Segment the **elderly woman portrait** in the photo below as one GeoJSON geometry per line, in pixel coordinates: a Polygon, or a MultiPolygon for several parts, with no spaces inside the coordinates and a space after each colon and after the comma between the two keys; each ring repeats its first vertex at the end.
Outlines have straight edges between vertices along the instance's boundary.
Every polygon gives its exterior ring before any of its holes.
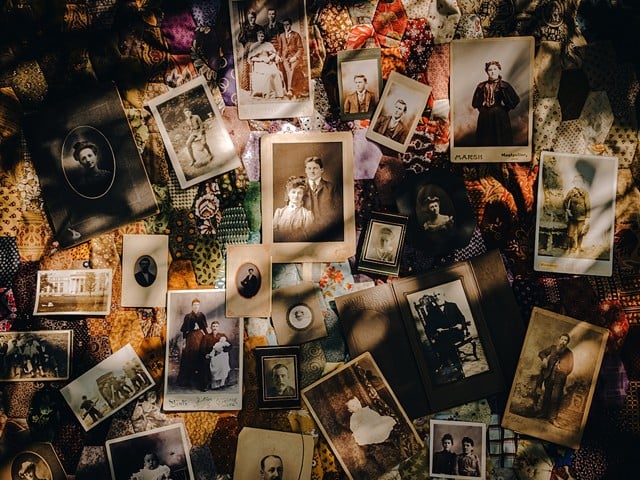
{"type": "Polygon", "coordinates": [[[75,176],[73,185],[81,194],[92,197],[100,196],[107,191],[113,178],[113,172],[99,168],[99,163],[100,157],[97,145],[89,141],[79,141],[74,144],[72,148],[73,159],[81,165],[81,173],[75,176]]]}
{"type": "Polygon", "coordinates": [[[273,236],[275,242],[303,242],[309,240],[309,234],[312,230],[314,219],[313,213],[308,209],[303,206],[305,197],[308,193],[308,189],[305,177],[299,176],[300,177],[293,176],[288,179],[285,187],[286,191],[286,206],[275,209],[273,221],[273,236]]]}
{"type": "Polygon", "coordinates": [[[488,79],[478,84],[474,93],[472,103],[473,108],[478,110],[476,133],[476,146],[508,146],[513,145],[513,136],[509,112],[517,106],[521,99],[510,84],[503,80],[501,64],[493,59],[485,64],[485,69],[488,79]]]}

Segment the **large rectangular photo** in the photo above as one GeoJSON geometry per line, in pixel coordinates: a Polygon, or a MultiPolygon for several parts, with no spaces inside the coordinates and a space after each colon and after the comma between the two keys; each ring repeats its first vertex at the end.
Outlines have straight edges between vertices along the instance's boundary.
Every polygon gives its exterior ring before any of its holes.
{"type": "Polygon", "coordinates": [[[261,138],[261,178],[263,243],[271,246],[272,262],[320,262],[343,261],[355,254],[354,184],[353,175],[353,155],[352,136],[350,132],[335,132],[335,133],[271,134],[261,138]]]}
{"type": "Polygon", "coordinates": [[[204,289],[202,290],[181,290],[169,291],[167,305],[167,344],[165,362],[165,393],[163,406],[165,410],[176,411],[211,410],[240,410],[242,403],[243,322],[241,318],[229,318],[225,316],[225,290],[204,289]]]}
{"type": "Polygon", "coordinates": [[[618,158],[612,157],[546,152],[542,152],[540,160],[536,225],[534,269],[547,272],[608,276],[612,276],[616,194],[617,186],[618,158]]]}
{"type": "Polygon", "coordinates": [[[85,430],[89,430],[97,425],[119,410],[153,386],[155,382],[131,345],[128,344],[64,387],[60,391],[85,430]]]}
{"type": "Polygon", "coordinates": [[[609,333],[606,329],[540,308],[535,307],[532,312],[524,343],[502,421],[502,427],[575,449],[579,447],[586,423],[609,333]]]}
{"type": "Polygon", "coordinates": [[[74,270],[41,270],[37,272],[36,298],[33,315],[106,315],[110,312],[112,292],[112,269],[76,269],[74,270]]]}
{"type": "Polygon", "coordinates": [[[422,446],[422,442],[415,429],[369,352],[365,352],[328,375],[302,390],[302,396],[324,436],[343,467],[350,480],[368,480],[378,478],[406,459],[416,454],[422,446]]]}
{"type": "Polygon", "coordinates": [[[68,379],[70,374],[70,365],[72,330],[57,330],[51,331],[5,332],[0,335],[0,380],[9,382],[16,381],[52,381],[68,379]]]}
{"type": "Polygon", "coordinates": [[[532,127],[534,38],[530,37],[499,38],[454,40],[451,44],[451,161],[455,163],[496,162],[531,162],[532,148],[532,127]]]}
{"type": "Polygon", "coordinates": [[[235,65],[238,112],[240,119],[286,118],[311,115],[313,110],[307,28],[306,8],[304,0],[297,0],[286,2],[256,0],[246,1],[229,0],[230,21],[235,65]]]}

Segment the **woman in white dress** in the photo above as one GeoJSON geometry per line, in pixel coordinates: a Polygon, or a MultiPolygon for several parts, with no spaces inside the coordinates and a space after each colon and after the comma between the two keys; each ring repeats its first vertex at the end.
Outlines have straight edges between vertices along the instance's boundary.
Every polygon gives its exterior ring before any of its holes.
{"type": "Polygon", "coordinates": [[[350,420],[350,428],[357,444],[361,446],[381,443],[387,440],[396,422],[391,416],[383,416],[374,410],[367,406],[363,407],[359,399],[354,397],[346,402],[347,409],[352,413],[350,420]]]}
{"type": "Polygon", "coordinates": [[[273,233],[275,242],[304,242],[309,241],[309,233],[312,228],[314,220],[312,212],[303,206],[304,198],[307,193],[307,185],[305,177],[301,176],[293,176],[288,179],[285,187],[287,196],[287,205],[276,209],[273,221],[273,233]]]}
{"type": "Polygon", "coordinates": [[[256,31],[257,41],[251,45],[248,55],[248,60],[252,67],[251,80],[251,92],[252,96],[261,96],[264,98],[283,98],[285,93],[283,76],[277,65],[278,61],[278,56],[274,45],[269,41],[265,41],[265,33],[261,28],[256,31]]]}

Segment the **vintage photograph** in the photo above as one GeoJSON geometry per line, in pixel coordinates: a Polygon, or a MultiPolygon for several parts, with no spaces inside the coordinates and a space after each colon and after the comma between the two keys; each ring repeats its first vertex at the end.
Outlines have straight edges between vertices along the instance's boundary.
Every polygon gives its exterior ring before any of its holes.
{"type": "Polygon", "coordinates": [[[354,192],[352,135],[348,132],[335,132],[331,133],[272,134],[261,137],[261,166],[262,222],[263,244],[270,245],[274,263],[312,261],[343,261],[355,254],[354,192]]]}
{"type": "Polygon", "coordinates": [[[533,308],[527,332],[502,422],[503,427],[575,449],[579,448],[592,400],[609,332],[603,328],[537,307],[533,308]]]}
{"type": "Polygon", "coordinates": [[[382,96],[366,133],[367,138],[400,153],[406,152],[414,131],[427,104],[431,91],[431,87],[392,70],[387,80],[382,96]]]}
{"type": "Polygon", "coordinates": [[[164,235],[124,235],[122,250],[122,284],[121,305],[127,307],[164,307],[166,303],[169,252],[168,247],[168,237],[164,235]]]}
{"type": "Polygon", "coordinates": [[[112,286],[112,269],[79,269],[77,270],[38,270],[37,275],[36,297],[33,315],[109,315],[111,306],[112,286]]]}
{"type": "Polygon", "coordinates": [[[64,98],[50,103],[37,111],[25,116],[24,131],[38,176],[46,209],[57,240],[63,249],[85,242],[95,236],[157,213],[158,209],[154,194],[128,123],[117,88],[110,86],[87,90],[72,99],[64,98]]]}
{"type": "Polygon", "coordinates": [[[38,331],[18,332],[12,331],[0,333],[0,381],[12,382],[17,381],[36,381],[41,382],[46,381],[67,380],[70,375],[70,360],[72,344],[72,330],[54,330],[46,331],[38,331]]]}
{"type": "Polygon", "coordinates": [[[361,234],[357,256],[358,260],[357,267],[358,271],[364,272],[377,273],[385,275],[398,276],[400,268],[400,261],[407,228],[408,216],[396,215],[377,212],[372,212],[364,232],[361,234]]]}
{"type": "Polygon", "coordinates": [[[162,403],[161,386],[157,385],[153,388],[148,390],[137,398],[130,419],[134,432],[142,432],[180,422],[182,419],[177,417],[169,416],[162,412],[162,403]]]}
{"type": "Polygon", "coordinates": [[[371,355],[367,352],[354,359],[302,390],[302,397],[323,434],[345,471],[350,480],[368,480],[379,477],[407,458],[417,453],[422,446],[422,442],[411,422],[397,400],[371,355]]]}
{"type": "Polygon", "coordinates": [[[326,337],[327,332],[322,311],[322,307],[319,297],[320,293],[313,282],[305,282],[276,289],[272,291],[272,310],[271,317],[279,345],[298,345],[313,340],[326,337]]]}
{"type": "Polygon", "coordinates": [[[306,479],[311,477],[313,463],[314,437],[308,435],[247,427],[243,427],[238,436],[236,459],[233,474],[233,480],[271,480],[306,479]]]}
{"type": "Polygon", "coordinates": [[[67,475],[51,443],[38,442],[34,442],[20,448],[20,451],[9,457],[5,458],[0,461],[0,478],[8,480],[67,480],[67,475]]]}
{"type": "Polygon", "coordinates": [[[260,0],[246,1],[229,0],[229,6],[235,66],[238,112],[240,119],[288,118],[311,115],[313,110],[306,11],[304,0],[297,0],[290,2],[264,1],[260,0]]]}
{"type": "Polygon", "coordinates": [[[241,410],[242,400],[243,320],[239,318],[230,318],[225,316],[225,290],[207,289],[205,290],[181,290],[169,291],[167,305],[167,343],[165,365],[164,409],[172,411],[207,410],[241,410]]]}
{"type": "Polygon", "coordinates": [[[531,162],[532,148],[532,128],[534,37],[498,38],[454,40],[451,44],[451,151],[451,161],[457,163],[492,162],[531,162]]]}
{"type": "Polygon", "coordinates": [[[398,212],[408,217],[408,238],[414,247],[423,250],[434,256],[442,254],[454,249],[466,246],[471,239],[476,225],[474,212],[469,201],[463,178],[446,171],[433,170],[425,174],[408,177],[399,189],[401,193],[395,198],[398,212]]]}
{"type": "Polygon", "coordinates": [[[156,121],[181,188],[186,188],[239,167],[241,163],[225,124],[214,98],[204,77],[197,77],[192,80],[152,99],[147,102],[156,121]]]}
{"type": "Polygon", "coordinates": [[[148,371],[130,344],[128,344],[64,387],[60,391],[85,430],[89,430],[97,425],[152,387],[155,383],[148,371]]]}
{"type": "Polygon", "coordinates": [[[539,271],[604,276],[612,276],[614,229],[615,223],[618,159],[613,157],[546,152],[542,152],[540,160],[540,180],[538,184],[534,269],[539,271]]]}
{"type": "Polygon", "coordinates": [[[258,407],[262,409],[286,409],[299,408],[301,401],[299,391],[298,375],[299,369],[299,346],[278,347],[256,347],[254,351],[256,358],[258,385],[258,407]]]}
{"type": "Polygon", "coordinates": [[[486,424],[478,422],[470,422],[430,419],[430,443],[429,454],[430,476],[440,478],[459,478],[480,480],[486,478],[486,424]]]}
{"type": "Polygon", "coordinates": [[[379,48],[343,50],[338,52],[338,83],[341,113],[342,120],[370,119],[378,104],[382,90],[383,83],[381,69],[381,52],[379,48]]]}
{"type": "Polygon", "coordinates": [[[112,479],[143,480],[153,479],[190,480],[195,480],[189,453],[190,445],[184,426],[180,423],[105,441],[105,446],[112,479]]]}
{"type": "Polygon", "coordinates": [[[267,246],[260,244],[227,244],[226,267],[226,317],[269,317],[271,313],[271,293],[272,289],[271,270],[271,252],[267,246]]]}

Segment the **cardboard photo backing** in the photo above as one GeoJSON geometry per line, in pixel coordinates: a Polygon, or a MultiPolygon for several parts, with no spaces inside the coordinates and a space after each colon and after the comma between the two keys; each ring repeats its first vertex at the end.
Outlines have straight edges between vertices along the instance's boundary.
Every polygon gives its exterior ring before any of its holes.
{"type": "Polygon", "coordinates": [[[318,292],[313,282],[300,282],[302,283],[273,290],[272,307],[272,320],[279,345],[295,345],[325,337],[327,333],[318,292]]]}
{"type": "Polygon", "coordinates": [[[332,132],[330,133],[271,134],[261,137],[261,176],[262,226],[263,244],[270,245],[273,263],[302,262],[319,262],[344,261],[355,253],[356,244],[355,237],[353,161],[353,140],[350,132],[332,132]],[[314,193],[308,183],[308,159],[313,157],[322,160],[322,180],[314,193]],[[302,205],[295,213],[289,212],[287,185],[293,181],[303,190],[302,205]]]}
{"type": "Polygon", "coordinates": [[[239,157],[205,77],[197,77],[192,80],[152,99],[148,103],[161,134],[167,151],[181,188],[186,188],[241,166],[239,157]],[[185,110],[191,111],[191,118],[187,119],[185,110]]]}
{"type": "Polygon", "coordinates": [[[456,40],[451,42],[451,147],[451,162],[458,163],[505,162],[530,162],[532,154],[534,37],[510,37],[505,38],[470,39],[456,40]],[[488,80],[487,65],[491,62],[498,62],[500,78],[498,93],[490,95],[485,84],[488,80]],[[494,106],[490,108],[485,104],[492,101],[494,106]]]}
{"type": "Polygon", "coordinates": [[[34,442],[20,449],[20,451],[12,455],[7,457],[0,462],[0,478],[14,480],[28,479],[29,473],[33,474],[33,479],[62,480],[67,480],[67,475],[51,443],[34,442]]]}
{"type": "Polygon", "coordinates": [[[109,315],[111,306],[112,286],[112,269],[77,269],[75,270],[41,270],[37,272],[36,298],[33,315],[109,315]]]}
{"type": "Polygon", "coordinates": [[[271,252],[267,246],[260,244],[241,245],[237,244],[227,244],[226,267],[226,316],[231,317],[267,317],[271,315],[271,252]]]}
{"type": "Polygon", "coordinates": [[[606,329],[534,306],[502,421],[502,426],[527,435],[575,449],[579,448],[587,420],[609,333],[606,329]]]}
{"type": "Polygon", "coordinates": [[[121,304],[125,307],[164,307],[166,303],[169,252],[168,247],[168,235],[123,235],[122,275],[122,287],[121,304]]]}
{"type": "Polygon", "coordinates": [[[345,50],[338,51],[338,81],[341,119],[346,120],[367,119],[371,118],[377,106],[382,92],[383,82],[381,68],[381,50],[377,48],[369,48],[365,49],[345,50]],[[356,81],[365,83],[363,100],[359,100],[356,88],[356,81]]]}
{"type": "Polygon", "coordinates": [[[538,271],[601,276],[612,276],[613,260],[618,163],[618,159],[614,157],[547,152],[541,152],[537,204],[534,268],[538,271]]]}
{"type": "Polygon", "coordinates": [[[238,444],[233,478],[237,480],[255,480],[263,477],[261,473],[261,463],[267,468],[281,469],[280,477],[284,480],[300,478],[310,478],[313,460],[314,440],[312,436],[308,435],[247,427],[243,427],[238,436],[238,444]]]}

